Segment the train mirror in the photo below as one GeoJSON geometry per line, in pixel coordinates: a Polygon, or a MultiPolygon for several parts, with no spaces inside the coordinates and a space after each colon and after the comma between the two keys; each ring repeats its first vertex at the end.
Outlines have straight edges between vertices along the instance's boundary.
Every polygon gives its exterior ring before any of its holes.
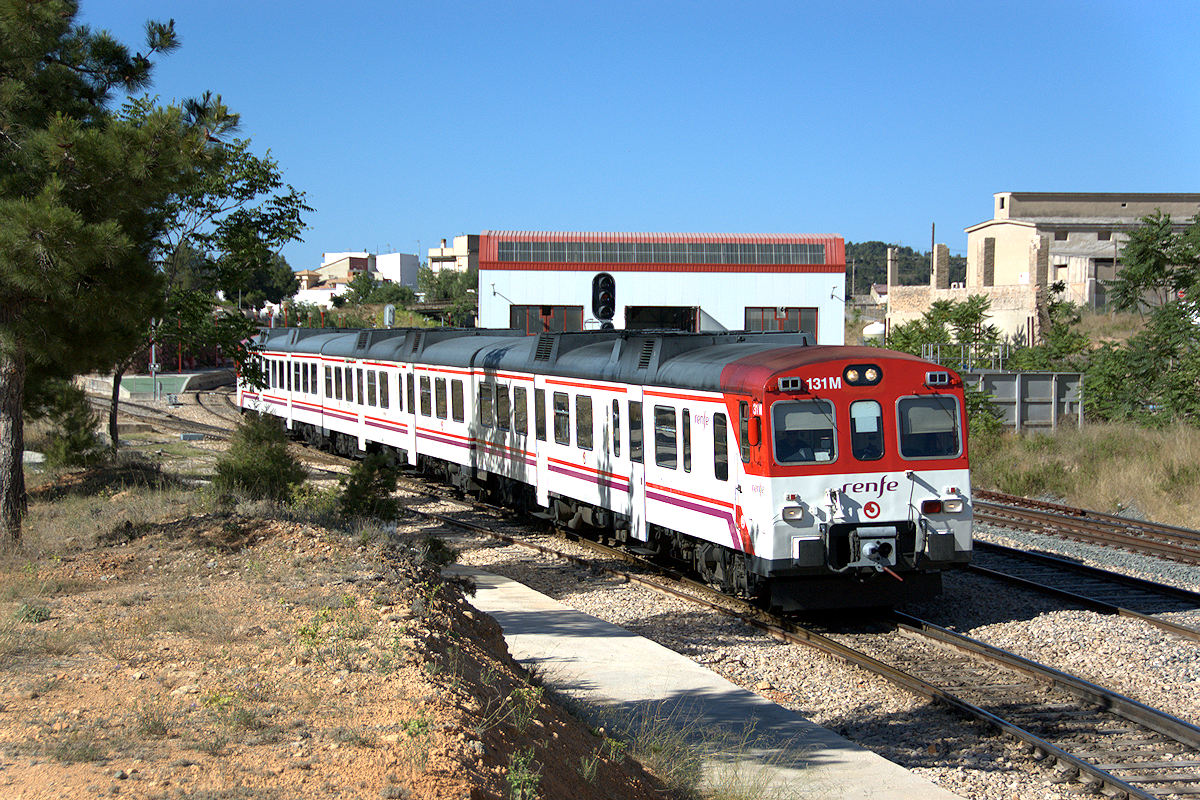
{"type": "Polygon", "coordinates": [[[749,418],[748,435],[748,444],[753,447],[759,445],[761,440],[761,418],[757,416],[753,416],[749,418]]]}

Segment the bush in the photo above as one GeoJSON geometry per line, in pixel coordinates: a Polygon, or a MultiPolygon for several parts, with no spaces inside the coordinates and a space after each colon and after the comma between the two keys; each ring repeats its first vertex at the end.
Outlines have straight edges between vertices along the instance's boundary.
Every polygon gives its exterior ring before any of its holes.
{"type": "Polygon", "coordinates": [[[213,484],[219,491],[242,494],[253,499],[265,499],[282,503],[292,497],[294,489],[306,479],[306,471],[288,451],[288,442],[279,420],[272,416],[248,413],[235,432],[228,451],[217,463],[213,484]]]}
{"type": "Polygon", "coordinates": [[[85,391],[66,380],[47,381],[43,395],[39,396],[38,407],[30,412],[31,419],[44,418],[50,422],[51,427],[46,448],[46,465],[53,468],[84,466],[98,462],[103,457],[103,445],[96,431],[98,419],[87,400],[85,391]]]}
{"type": "Polygon", "coordinates": [[[384,455],[372,454],[353,466],[347,478],[342,480],[342,493],[340,499],[340,507],[343,515],[390,519],[397,516],[399,502],[391,496],[396,487],[398,470],[389,464],[384,455]]]}

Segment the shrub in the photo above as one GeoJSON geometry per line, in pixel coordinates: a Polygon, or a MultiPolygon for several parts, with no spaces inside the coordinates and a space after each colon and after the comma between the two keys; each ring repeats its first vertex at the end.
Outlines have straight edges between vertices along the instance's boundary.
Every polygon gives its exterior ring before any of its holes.
{"type": "Polygon", "coordinates": [[[398,501],[390,495],[395,490],[398,473],[397,469],[389,464],[386,458],[379,454],[372,454],[353,466],[348,476],[342,480],[342,491],[340,499],[340,509],[345,516],[368,516],[382,518],[394,518],[398,510],[398,501]]]}
{"type": "Polygon", "coordinates": [[[94,463],[102,458],[102,443],[96,431],[98,419],[87,400],[85,391],[67,381],[57,379],[47,381],[36,399],[36,407],[30,411],[30,418],[46,418],[51,426],[45,452],[47,465],[54,468],[84,466],[94,463]]]}
{"type": "Polygon", "coordinates": [[[267,415],[248,413],[235,432],[228,451],[217,463],[213,484],[219,491],[242,494],[255,499],[266,499],[282,503],[292,496],[294,488],[305,480],[306,472],[288,450],[287,439],[278,419],[267,415]]]}

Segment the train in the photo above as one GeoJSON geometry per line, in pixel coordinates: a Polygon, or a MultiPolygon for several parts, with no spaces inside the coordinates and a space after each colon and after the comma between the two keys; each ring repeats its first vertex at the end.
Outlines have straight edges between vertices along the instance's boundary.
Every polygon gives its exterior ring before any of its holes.
{"type": "Polygon", "coordinates": [[[908,354],[872,347],[818,345],[804,332],[691,333],[608,330],[527,335],[518,330],[274,328],[251,341],[263,377],[256,386],[240,378],[236,394],[239,407],[281,417],[293,437],[353,457],[376,451],[474,494],[549,518],[559,525],[651,555],[679,559],[715,588],[787,612],[898,605],[940,594],[943,572],[967,565],[972,551],[972,510],[963,381],[955,372],[908,354]]]}

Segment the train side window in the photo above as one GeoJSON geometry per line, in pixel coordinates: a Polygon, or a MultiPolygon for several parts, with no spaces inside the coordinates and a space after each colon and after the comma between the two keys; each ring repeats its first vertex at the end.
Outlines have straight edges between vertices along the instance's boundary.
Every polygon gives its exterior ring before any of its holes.
{"type": "Polygon", "coordinates": [[[420,414],[427,417],[432,416],[432,403],[431,382],[429,376],[421,376],[420,381],[420,414]]]}
{"type": "Polygon", "coordinates": [[[434,379],[435,399],[435,411],[438,418],[443,420],[447,418],[447,402],[446,379],[438,377],[434,379]]]}
{"type": "Polygon", "coordinates": [[[643,450],[643,414],[642,403],[638,401],[629,401],[629,449],[631,462],[642,463],[644,459],[643,450]]]}
{"type": "Polygon", "coordinates": [[[750,463],[749,426],[749,403],[742,400],[739,404],[739,432],[740,452],[742,463],[750,463]]]}
{"type": "Polygon", "coordinates": [[[690,472],[692,467],[691,448],[691,418],[689,409],[683,408],[681,414],[682,443],[683,459],[683,468],[685,472],[690,472]]]}
{"type": "Polygon", "coordinates": [[[315,395],[319,394],[318,371],[318,366],[314,363],[310,365],[310,381],[311,393],[315,395]]]}
{"type": "Polygon", "coordinates": [[[299,387],[302,392],[307,394],[309,392],[308,369],[307,364],[298,364],[299,370],[299,387]]]}
{"type": "Polygon", "coordinates": [[[390,374],[382,369],[379,373],[379,403],[380,407],[385,409],[389,408],[389,390],[390,374]]]}
{"type": "Polygon", "coordinates": [[[589,450],[593,449],[593,433],[594,429],[592,413],[592,400],[590,396],[582,395],[576,395],[576,442],[579,449],[589,450]]]}
{"type": "Polygon", "coordinates": [[[267,388],[274,388],[276,384],[275,377],[275,362],[272,358],[267,361],[267,388]]]}
{"type": "Polygon", "coordinates": [[[514,429],[518,434],[524,435],[528,435],[528,422],[527,391],[525,387],[521,386],[513,386],[513,395],[514,429]]]}
{"type": "Polygon", "coordinates": [[[363,369],[358,367],[355,371],[356,377],[356,389],[355,396],[358,403],[364,405],[366,404],[364,392],[363,369]]]}
{"type": "Polygon", "coordinates": [[[465,418],[464,411],[464,406],[463,383],[460,379],[455,379],[451,381],[451,407],[453,420],[459,422],[463,422],[465,418]]]}
{"type": "Polygon", "coordinates": [[[511,403],[509,389],[509,385],[497,384],[496,389],[496,418],[498,430],[507,431],[511,429],[511,403]]]}
{"type": "Polygon", "coordinates": [[[329,366],[324,366],[325,378],[325,396],[327,399],[333,397],[333,368],[329,366]]]}
{"type": "Polygon", "coordinates": [[[663,406],[654,406],[654,428],[655,462],[658,466],[676,470],[678,463],[678,449],[676,419],[676,411],[673,407],[663,406]]]}
{"type": "Polygon", "coordinates": [[[285,361],[286,383],[287,392],[293,391],[293,370],[294,366],[285,361]]]}
{"type": "Polygon", "coordinates": [[[874,400],[859,400],[850,404],[850,430],[851,450],[854,458],[861,461],[879,460],[884,454],[884,443],[882,427],[882,413],[880,404],[874,400]]]}
{"type": "Polygon", "coordinates": [[[723,481],[728,481],[729,470],[727,428],[727,419],[724,413],[716,413],[713,419],[714,443],[714,474],[717,479],[723,481]]]}
{"type": "Polygon", "coordinates": [[[367,400],[366,404],[372,406],[376,406],[377,402],[376,377],[376,372],[373,370],[367,370],[366,381],[367,392],[366,396],[367,400]]]}
{"type": "Polygon", "coordinates": [[[407,376],[407,405],[409,412],[415,415],[417,406],[415,396],[415,377],[413,373],[409,373],[407,376]]]}
{"type": "Polygon", "coordinates": [[[554,410],[554,437],[557,444],[570,445],[569,413],[569,399],[567,394],[562,392],[555,392],[553,396],[554,410]]]}
{"type": "Polygon", "coordinates": [[[343,399],[343,368],[339,366],[334,368],[335,381],[334,388],[335,388],[334,397],[339,401],[343,399]]]}
{"type": "Polygon", "coordinates": [[[613,452],[615,457],[619,457],[621,453],[620,418],[619,400],[612,400],[612,424],[613,452]]]}
{"type": "Polygon", "coordinates": [[[349,367],[346,367],[343,374],[345,387],[344,388],[344,398],[347,402],[354,403],[353,385],[353,368],[349,367]]]}
{"type": "Polygon", "coordinates": [[[481,382],[479,385],[478,402],[481,427],[489,428],[494,427],[493,406],[493,385],[489,382],[481,382]]]}
{"type": "Polygon", "coordinates": [[[535,432],[536,438],[541,441],[546,441],[546,420],[545,397],[545,390],[537,387],[534,394],[534,402],[535,432]]]}

